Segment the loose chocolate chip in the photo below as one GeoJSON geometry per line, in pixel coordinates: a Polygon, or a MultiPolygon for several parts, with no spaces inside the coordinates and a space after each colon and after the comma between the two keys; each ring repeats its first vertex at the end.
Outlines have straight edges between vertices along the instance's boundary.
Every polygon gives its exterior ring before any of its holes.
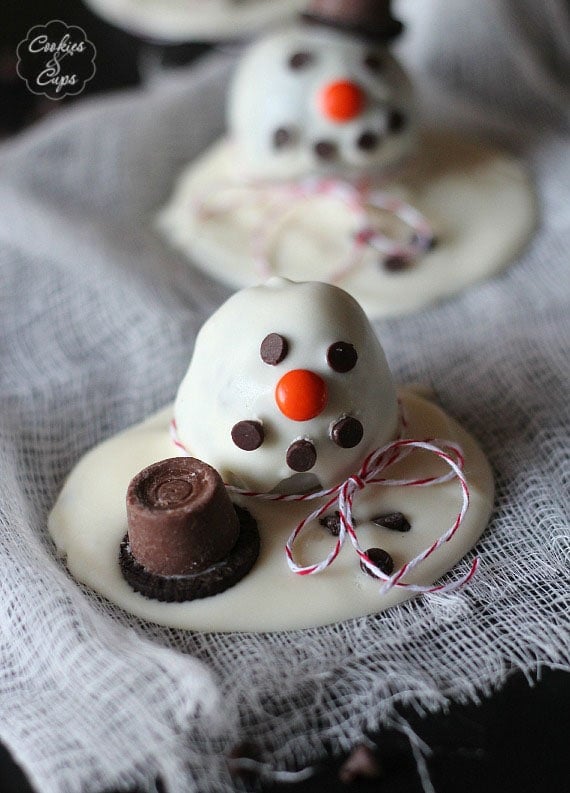
{"type": "Polygon", "coordinates": [[[288,62],[290,68],[294,70],[298,70],[303,69],[312,64],[314,60],[314,56],[312,53],[305,51],[301,51],[295,53],[291,55],[288,62]]]}
{"type": "Polygon", "coordinates": [[[383,68],[383,61],[381,57],[375,53],[370,53],[365,56],[363,62],[366,68],[375,73],[381,72],[383,68]]]}
{"type": "Polygon", "coordinates": [[[262,444],[264,440],[264,431],[261,422],[249,420],[245,420],[239,422],[234,425],[231,431],[231,436],[234,443],[237,447],[245,451],[252,451],[258,449],[262,444]]]}
{"type": "Polygon", "coordinates": [[[328,515],[320,519],[319,518],[319,523],[329,531],[331,535],[336,536],[340,535],[340,527],[341,523],[340,518],[340,513],[336,510],[333,515],[328,515]]]}
{"type": "Polygon", "coordinates": [[[388,128],[391,133],[398,133],[402,131],[407,124],[407,119],[404,113],[398,110],[394,110],[389,113],[388,119],[388,128]]]}
{"type": "Polygon", "coordinates": [[[291,469],[297,472],[305,472],[310,470],[315,465],[317,456],[316,450],[312,442],[302,439],[294,442],[289,446],[286,456],[286,462],[291,469]]]}
{"type": "MultiPolygon", "coordinates": [[[[389,576],[393,572],[394,566],[394,562],[390,554],[386,551],[380,548],[368,548],[365,552],[373,564],[381,570],[384,574],[389,576]]],[[[363,571],[374,578],[378,578],[365,564],[362,560],[359,565],[363,571]]]]}
{"type": "Polygon", "coordinates": [[[377,779],[381,776],[382,772],[379,762],[372,750],[368,747],[364,745],[360,745],[354,748],[354,749],[341,766],[338,773],[339,780],[346,785],[361,779],[377,779]]]}
{"type": "Polygon", "coordinates": [[[327,353],[327,361],[332,370],[343,374],[354,368],[358,359],[358,355],[353,345],[347,342],[339,341],[329,346],[327,353]]]}
{"type": "Polygon", "coordinates": [[[380,139],[379,135],[371,131],[365,131],[357,138],[356,144],[358,148],[364,151],[371,151],[378,147],[380,139]]]}
{"type": "Polygon", "coordinates": [[[410,261],[404,257],[398,256],[390,256],[383,260],[383,265],[386,270],[390,272],[400,272],[407,269],[410,265],[410,261]]]}
{"type": "Polygon", "coordinates": [[[353,448],[361,442],[363,435],[363,426],[359,420],[349,416],[346,416],[337,421],[333,426],[331,430],[331,438],[335,444],[342,448],[353,448]]]}
{"type": "Polygon", "coordinates": [[[315,143],[314,148],[315,153],[320,159],[328,161],[335,159],[338,153],[337,145],[334,142],[322,140],[315,143]]]}
{"type": "Polygon", "coordinates": [[[405,516],[400,512],[394,512],[376,516],[370,520],[371,522],[379,526],[395,531],[404,533],[410,531],[411,525],[405,516]]]}
{"type": "Polygon", "coordinates": [[[276,365],[283,361],[288,352],[288,342],[284,337],[276,333],[271,333],[263,339],[260,348],[260,355],[263,362],[269,365],[276,365]]]}
{"type": "Polygon", "coordinates": [[[273,144],[276,149],[284,148],[294,142],[294,136],[291,130],[284,127],[279,127],[274,131],[273,136],[273,144]]]}

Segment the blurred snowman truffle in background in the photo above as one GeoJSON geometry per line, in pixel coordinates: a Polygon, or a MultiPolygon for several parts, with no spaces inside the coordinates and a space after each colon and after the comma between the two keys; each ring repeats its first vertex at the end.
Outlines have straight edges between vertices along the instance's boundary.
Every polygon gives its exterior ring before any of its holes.
{"type": "MultiPolygon", "coordinates": [[[[421,308],[499,271],[519,252],[535,226],[536,203],[527,173],[514,157],[448,127],[444,112],[437,112],[437,126],[429,126],[419,118],[419,103],[407,74],[388,49],[403,27],[392,15],[390,0],[313,0],[296,24],[261,37],[241,55],[229,84],[227,102],[227,134],[187,165],[158,221],[163,234],[197,266],[233,288],[247,287],[276,275],[297,281],[316,280],[340,285],[357,299],[371,318],[398,315],[421,308]]],[[[422,106],[429,106],[429,88],[422,84],[422,106]]]]}
{"type": "Polygon", "coordinates": [[[254,178],[291,178],[313,172],[351,174],[385,168],[401,160],[411,149],[414,139],[413,93],[410,80],[386,46],[403,28],[390,14],[390,2],[374,0],[315,0],[303,18],[305,23],[262,38],[248,50],[239,65],[230,89],[229,114],[229,133],[240,152],[240,163],[247,175],[254,178]]]}

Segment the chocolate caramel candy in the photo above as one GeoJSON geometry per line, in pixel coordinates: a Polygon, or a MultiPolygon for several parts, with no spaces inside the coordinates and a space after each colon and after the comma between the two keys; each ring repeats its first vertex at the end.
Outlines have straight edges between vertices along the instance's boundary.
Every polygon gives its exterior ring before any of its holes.
{"type": "Polygon", "coordinates": [[[391,11],[391,0],[311,0],[306,11],[300,16],[307,21],[326,25],[348,31],[352,31],[366,38],[375,39],[379,41],[387,41],[399,35],[403,29],[402,23],[393,17],[391,11]]]}
{"type": "Polygon", "coordinates": [[[155,463],[144,469],[132,479],[127,492],[128,539],[132,557],[149,572],[166,576],[176,576],[199,572],[226,558],[237,542],[240,530],[238,517],[221,478],[215,469],[201,461],[190,457],[176,457],[155,463]]]}

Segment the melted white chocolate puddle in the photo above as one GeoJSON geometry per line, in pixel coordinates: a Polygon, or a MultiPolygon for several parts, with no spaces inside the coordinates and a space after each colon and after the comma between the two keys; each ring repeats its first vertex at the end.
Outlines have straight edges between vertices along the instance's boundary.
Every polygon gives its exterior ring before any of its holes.
{"type": "MultiPolygon", "coordinates": [[[[261,536],[261,555],[251,572],[234,587],[219,595],[186,603],[160,603],[134,592],[122,577],[119,565],[119,545],[127,529],[125,495],[130,479],[141,469],[158,460],[175,456],[168,429],[173,410],[171,405],[148,419],[100,444],[83,457],[70,474],[49,518],[48,527],[60,554],[65,556],[70,573],[78,580],[136,616],[171,627],[209,631],[269,631],[313,627],[383,610],[411,596],[404,588],[395,588],[380,597],[380,583],[362,572],[352,547],[347,542],[333,566],[318,575],[298,576],[289,571],[283,547],[296,523],[315,507],[315,502],[296,504],[239,500],[256,516],[261,536]]],[[[426,488],[370,487],[356,497],[354,512],[362,548],[380,547],[391,553],[397,569],[438,538],[450,526],[461,504],[461,493],[457,480],[426,488]],[[400,510],[413,526],[409,532],[399,533],[365,522],[373,516],[400,510]]],[[[494,486],[489,463],[472,437],[435,405],[406,390],[401,395],[408,422],[407,436],[419,439],[438,437],[462,445],[471,498],[466,517],[452,540],[419,565],[406,580],[412,583],[431,584],[453,567],[473,546],[486,527],[493,505],[494,486]]],[[[307,564],[324,558],[335,541],[320,524],[302,534],[295,547],[296,561],[307,564]]],[[[389,471],[389,476],[431,475],[444,472],[441,462],[420,451],[389,471]]]]}
{"type": "MultiPolygon", "coordinates": [[[[371,318],[408,313],[450,295],[501,270],[519,253],[535,228],[537,211],[534,191],[524,166],[512,156],[488,144],[472,141],[452,132],[423,133],[417,152],[405,169],[377,186],[419,210],[430,221],[438,241],[436,248],[403,272],[388,272],[379,261],[379,253],[368,247],[357,265],[342,280],[334,282],[354,296],[371,318]]],[[[167,238],[197,266],[235,289],[253,285],[268,277],[256,271],[255,256],[260,228],[269,232],[268,256],[272,274],[298,281],[315,280],[328,281],[350,254],[356,230],[355,218],[342,201],[330,196],[316,196],[296,202],[276,222],[273,203],[257,188],[223,189],[239,182],[234,169],[240,158],[229,142],[222,139],[184,171],[166,208],[161,213],[157,222],[167,238]],[[196,210],[204,206],[229,204],[231,210],[205,217],[196,210]]],[[[370,220],[382,227],[387,218],[371,208],[370,220]]]]}

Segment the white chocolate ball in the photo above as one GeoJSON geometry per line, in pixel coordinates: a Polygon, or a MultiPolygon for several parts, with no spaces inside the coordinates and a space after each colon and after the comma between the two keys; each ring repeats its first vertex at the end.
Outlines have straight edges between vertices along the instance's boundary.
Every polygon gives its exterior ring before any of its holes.
{"type": "Polygon", "coordinates": [[[217,469],[225,482],[259,492],[302,492],[317,487],[329,488],[357,472],[367,454],[393,439],[397,433],[398,413],[396,392],[383,350],[367,317],[356,301],[340,288],[320,282],[295,283],[278,277],[236,293],[211,316],[199,332],[190,366],[180,386],[175,403],[175,419],[179,438],[188,451],[217,469]],[[278,392],[277,386],[295,379],[299,370],[325,390],[325,403],[317,404],[315,416],[291,418],[291,406],[305,397],[305,392],[278,392]],[[239,447],[231,436],[234,426],[245,421],[262,428],[263,439],[259,447],[249,451],[239,447]],[[285,353],[277,363],[266,363],[260,352],[262,343],[270,333],[285,341],[285,353]],[[301,440],[317,457],[308,469],[290,466],[290,449],[301,440]],[[339,446],[338,427],[348,424],[361,426],[362,436],[352,447],[339,446]],[[340,341],[345,357],[339,371],[338,358],[331,367],[330,346],[338,351],[340,341]]]}
{"type": "Polygon", "coordinates": [[[411,83],[402,68],[385,46],[342,32],[316,25],[300,25],[262,38],[247,50],[236,71],[230,90],[228,120],[230,135],[236,146],[236,163],[247,177],[265,179],[288,179],[312,173],[349,175],[382,170],[395,164],[408,154],[415,140],[415,122],[411,83]]]}

